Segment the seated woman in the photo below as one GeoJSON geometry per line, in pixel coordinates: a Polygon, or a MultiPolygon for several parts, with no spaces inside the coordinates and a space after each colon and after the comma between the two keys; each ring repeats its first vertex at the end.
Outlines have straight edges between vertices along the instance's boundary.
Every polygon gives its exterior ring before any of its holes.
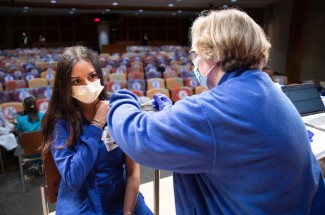
{"type": "Polygon", "coordinates": [[[39,131],[41,128],[41,122],[44,115],[44,113],[39,112],[38,108],[36,104],[36,100],[34,97],[30,96],[24,99],[23,104],[24,110],[23,115],[18,117],[17,120],[17,125],[16,130],[20,132],[26,132],[39,131]]]}
{"type": "MultiPolygon", "coordinates": [[[[41,130],[41,122],[43,118],[44,114],[44,113],[39,112],[38,108],[36,104],[36,100],[33,96],[29,96],[29,97],[24,98],[23,104],[24,110],[23,115],[19,116],[17,119],[17,123],[16,130],[21,133],[37,131],[41,130]]],[[[32,172],[36,172],[40,169],[39,168],[40,161],[34,161],[28,169],[28,171],[32,172]]],[[[32,155],[34,156],[27,156],[30,158],[40,157],[40,155],[35,155],[37,156],[32,155]]]]}

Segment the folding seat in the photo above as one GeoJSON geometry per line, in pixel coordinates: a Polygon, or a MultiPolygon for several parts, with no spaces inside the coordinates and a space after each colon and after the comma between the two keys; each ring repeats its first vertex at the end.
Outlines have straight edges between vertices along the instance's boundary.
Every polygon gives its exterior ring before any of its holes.
{"type": "Polygon", "coordinates": [[[204,92],[204,91],[208,91],[208,88],[207,88],[203,86],[200,85],[198,86],[194,89],[194,93],[196,94],[200,94],[204,92]]]}
{"type": "Polygon", "coordinates": [[[162,77],[162,73],[155,70],[151,70],[151,71],[146,72],[146,79],[157,78],[161,78],[162,77]]]}
{"type": "Polygon", "coordinates": [[[193,89],[197,87],[198,85],[199,87],[199,83],[196,78],[197,77],[188,77],[184,79],[185,85],[186,86],[191,87],[193,89]]]}
{"type": "Polygon", "coordinates": [[[184,99],[185,97],[193,95],[193,91],[192,88],[184,86],[180,87],[177,87],[172,89],[171,92],[171,99],[174,103],[175,102],[179,100],[184,99]]]}
{"type": "Polygon", "coordinates": [[[7,81],[5,84],[5,89],[8,91],[13,91],[17,89],[24,88],[26,88],[26,82],[23,80],[10,80],[12,81],[7,81]]]}
{"type": "Polygon", "coordinates": [[[144,92],[143,91],[135,90],[129,90],[139,97],[142,96],[144,96],[144,92]]]}
{"type": "Polygon", "coordinates": [[[24,98],[30,96],[35,96],[33,97],[37,98],[37,94],[36,89],[30,88],[21,88],[14,90],[13,95],[15,103],[16,102],[23,102],[24,98]]]}
{"type": "Polygon", "coordinates": [[[164,81],[166,81],[166,88],[170,90],[171,90],[176,87],[180,87],[184,86],[184,82],[182,78],[176,77],[170,77],[172,78],[168,78],[164,81]]]}
{"type": "Polygon", "coordinates": [[[14,123],[19,113],[21,113],[23,110],[23,106],[22,102],[6,102],[1,104],[0,105],[2,110],[5,117],[9,122],[14,123]]]}
{"type": "Polygon", "coordinates": [[[109,92],[113,92],[117,90],[126,88],[126,82],[110,81],[109,80],[106,84],[106,90],[109,92]]]}
{"type": "Polygon", "coordinates": [[[44,113],[47,111],[49,104],[49,100],[50,102],[49,98],[39,98],[41,99],[36,99],[36,104],[38,108],[39,112],[44,113]]]}
{"type": "MultiPolygon", "coordinates": [[[[32,132],[20,133],[19,136],[19,141],[18,141],[20,146],[18,149],[19,166],[22,184],[24,194],[26,192],[24,175],[23,166],[28,163],[35,161],[42,161],[40,148],[41,148],[43,142],[42,131],[34,131],[32,132]]],[[[43,170],[42,166],[39,170],[40,174],[43,170]]]]}
{"type": "Polygon", "coordinates": [[[35,78],[31,80],[28,80],[28,87],[31,88],[35,88],[46,87],[48,84],[48,80],[45,78],[35,78]]]}
{"type": "Polygon", "coordinates": [[[153,96],[158,93],[166,95],[169,99],[170,98],[170,94],[168,89],[164,88],[152,88],[146,91],[146,96],[150,98],[151,99],[153,99],[153,96]]]}
{"type": "Polygon", "coordinates": [[[50,99],[52,95],[53,88],[52,87],[47,85],[48,86],[44,86],[37,89],[37,98],[41,99],[45,98],[50,99]]]}
{"type": "Polygon", "coordinates": [[[10,97],[9,92],[5,91],[0,91],[0,104],[3,103],[10,102],[10,97]]]}
{"type": "Polygon", "coordinates": [[[146,85],[145,80],[139,80],[136,79],[132,80],[128,80],[127,83],[127,87],[129,90],[133,90],[146,91],[146,85]]]}
{"type": "Polygon", "coordinates": [[[126,75],[128,76],[128,80],[133,80],[135,79],[140,80],[144,80],[144,73],[140,72],[130,72],[126,75]]]}
{"type": "Polygon", "coordinates": [[[152,79],[147,79],[147,90],[154,88],[165,88],[165,80],[161,78],[150,78],[152,79]]]}
{"type": "Polygon", "coordinates": [[[115,81],[122,82],[126,83],[126,74],[122,73],[113,73],[109,75],[109,81],[115,81]]]}

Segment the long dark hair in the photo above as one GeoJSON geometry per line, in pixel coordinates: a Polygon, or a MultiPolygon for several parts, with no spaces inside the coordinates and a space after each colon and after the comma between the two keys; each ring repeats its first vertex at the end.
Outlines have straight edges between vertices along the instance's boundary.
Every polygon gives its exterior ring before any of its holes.
{"type": "MultiPolygon", "coordinates": [[[[82,118],[76,100],[72,97],[71,80],[71,73],[74,65],[81,60],[88,61],[95,69],[97,75],[102,85],[104,86],[104,82],[98,56],[90,50],[82,46],[75,46],[69,48],[63,53],[58,62],[57,67],[51,100],[50,100],[48,109],[42,121],[43,145],[42,156],[45,157],[49,150],[50,145],[53,141],[55,129],[55,125],[58,120],[62,118],[68,121],[69,125],[69,136],[63,148],[73,145],[78,138],[82,133],[82,118]]],[[[105,86],[98,98],[101,100],[108,100],[108,96],[105,86]]]]}
{"type": "Polygon", "coordinates": [[[27,115],[28,117],[28,121],[32,123],[37,122],[40,120],[38,113],[38,108],[36,104],[36,99],[34,97],[30,96],[25,98],[24,97],[23,103],[24,111],[24,115],[27,115]]]}

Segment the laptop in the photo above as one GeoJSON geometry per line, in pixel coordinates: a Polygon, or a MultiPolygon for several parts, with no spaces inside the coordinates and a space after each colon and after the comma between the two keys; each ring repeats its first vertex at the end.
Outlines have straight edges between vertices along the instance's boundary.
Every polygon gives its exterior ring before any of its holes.
{"type": "Polygon", "coordinates": [[[298,85],[291,85],[281,86],[282,90],[291,101],[294,105],[302,117],[303,120],[306,125],[320,130],[325,131],[325,107],[319,93],[316,88],[314,84],[300,84],[298,85]]]}

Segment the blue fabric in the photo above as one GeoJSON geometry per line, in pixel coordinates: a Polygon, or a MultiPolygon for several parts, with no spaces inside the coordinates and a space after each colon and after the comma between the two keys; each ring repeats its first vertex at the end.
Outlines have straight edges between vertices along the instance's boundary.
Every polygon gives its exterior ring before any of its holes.
{"type": "Polygon", "coordinates": [[[40,113],[39,111],[38,115],[40,120],[32,123],[28,121],[28,115],[23,115],[18,117],[17,120],[17,125],[16,130],[23,132],[28,132],[37,131],[41,130],[41,123],[43,116],[44,118],[44,113],[40,113]]]}
{"type": "MultiPolygon", "coordinates": [[[[101,140],[102,130],[84,120],[83,127],[83,134],[78,140],[76,144],[72,147],[61,149],[57,148],[64,145],[69,135],[69,124],[64,120],[57,122],[54,137],[55,141],[51,148],[52,154],[61,176],[61,180],[59,189],[58,200],[56,206],[56,214],[60,215],[65,214],[73,215],[78,214],[106,214],[113,215],[122,214],[125,188],[125,156],[119,147],[109,152],[106,149],[105,145],[101,140]]],[[[139,195],[136,206],[135,214],[145,214],[152,215],[151,211],[145,204],[142,195],[139,195]]]]}
{"type": "Polygon", "coordinates": [[[110,100],[111,109],[108,118],[109,128],[114,139],[118,141],[121,149],[139,164],[158,169],[174,171],[174,191],[177,215],[198,214],[322,214],[325,210],[325,190],[319,166],[312,152],[305,127],[298,112],[286,96],[276,87],[267,74],[260,71],[243,71],[228,74],[221,83],[209,91],[180,100],[172,106],[166,106],[161,112],[141,112],[136,95],[124,90],[120,90],[113,93],[110,100]]]}

